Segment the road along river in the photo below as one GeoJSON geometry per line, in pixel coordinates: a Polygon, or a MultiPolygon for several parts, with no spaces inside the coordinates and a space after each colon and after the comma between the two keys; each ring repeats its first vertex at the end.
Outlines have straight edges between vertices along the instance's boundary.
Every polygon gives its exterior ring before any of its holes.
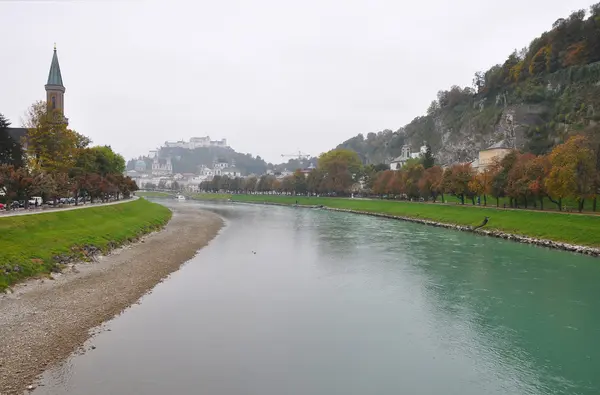
{"type": "Polygon", "coordinates": [[[106,324],[106,328],[88,342],[85,352],[46,372],[34,394],[204,394],[217,395],[448,394],[465,395],[498,394],[600,394],[600,263],[599,259],[399,221],[315,209],[192,202],[167,202],[212,210],[228,220],[220,235],[177,272],[123,314],[106,324]]]}

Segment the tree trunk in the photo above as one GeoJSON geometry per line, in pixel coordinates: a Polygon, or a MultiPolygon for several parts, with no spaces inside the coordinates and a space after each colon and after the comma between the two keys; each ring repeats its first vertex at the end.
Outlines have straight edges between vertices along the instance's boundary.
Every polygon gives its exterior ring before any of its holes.
{"type": "Polygon", "coordinates": [[[596,212],[597,204],[597,197],[594,197],[593,202],[593,211],[596,212]]]}
{"type": "Polygon", "coordinates": [[[484,199],[484,206],[487,206],[487,195],[485,194],[483,195],[484,199]]]}
{"type": "Polygon", "coordinates": [[[525,209],[529,208],[528,207],[528,201],[526,196],[524,196],[524,199],[525,209]]]}
{"type": "Polygon", "coordinates": [[[581,199],[579,203],[579,208],[578,206],[579,212],[580,214],[583,211],[585,199],[581,199]]]}
{"type": "Polygon", "coordinates": [[[548,196],[548,198],[550,201],[558,206],[559,211],[562,211],[562,199],[560,199],[557,201],[552,198],[553,197],[548,196]]]}
{"type": "Polygon", "coordinates": [[[499,208],[499,197],[496,197],[497,208],[499,208]]]}
{"type": "Polygon", "coordinates": [[[462,193],[460,196],[461,204],[464,205],[464,196],[462,193]]]}
{"type": "Polygon", "coordinates": [[[544,199],[543,195],[540,199],[540,208],[543,212],[544,208],[544,199]]]}

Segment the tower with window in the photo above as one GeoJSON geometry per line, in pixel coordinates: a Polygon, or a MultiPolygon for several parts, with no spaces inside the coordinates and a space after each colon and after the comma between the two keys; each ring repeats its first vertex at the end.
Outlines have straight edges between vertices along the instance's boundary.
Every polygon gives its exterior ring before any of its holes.
{"type": "Polygon", "coordinates": [[[68,119],[64,117],[64,98],[65,88],[63,84],[59,63],[57,55],[56,45],[55,45],[47,83],[45,86],[46,94],[46,100],[49,112],[55,112],[56,116],[60,116],[65,123],[68,123],[68,119]]]}

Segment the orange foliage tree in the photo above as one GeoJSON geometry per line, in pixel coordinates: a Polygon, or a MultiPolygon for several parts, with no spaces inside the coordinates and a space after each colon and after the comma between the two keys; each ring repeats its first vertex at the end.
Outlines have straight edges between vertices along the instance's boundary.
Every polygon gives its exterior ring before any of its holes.
{"type": "Polygon", "coordinates": [[[444,173],[443,179],[444,187],[444,191],[454,195],[460,199],[462,204],[464,204],[465,198],[469,196],[474,199],[474,195],[469,188],[469,182],[473,179],[474,172],[470,164],[466,163],[467,164],[456,164],[447,169],[444,173]]]}

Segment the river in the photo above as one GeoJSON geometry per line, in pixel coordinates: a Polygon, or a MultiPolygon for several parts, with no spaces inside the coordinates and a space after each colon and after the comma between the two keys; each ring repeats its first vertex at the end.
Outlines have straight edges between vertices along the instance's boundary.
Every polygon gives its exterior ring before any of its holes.
{"type": "Polygon", "coordinates": [[[227,219],[227,225],[215,240],[134,306],[105,325],[86,345],[89,350],[46,372],[34,394],[100,394],[319,395],[455,394],[460,395],[505,394],[600,394],[600,259],[411,223],[314,209],[192,202],[172,202],[213,210],[227,219]]]}

